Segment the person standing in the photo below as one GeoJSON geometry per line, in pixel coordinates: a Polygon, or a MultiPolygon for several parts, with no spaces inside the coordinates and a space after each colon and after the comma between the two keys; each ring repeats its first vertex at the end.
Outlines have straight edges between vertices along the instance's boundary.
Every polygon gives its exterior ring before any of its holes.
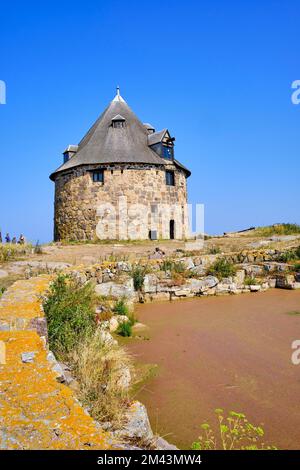
{"type": "Polygon", "coordinates": [[[10,243],[11,241],[9,233],[7,233],[5,238],[6,242],[6,243],[10,243]]]}
{"type": "Polygon", "coordinates": [[[19,242],[17,243],[21,244],[24,244],[25,242],[25,238],[23,234],[21,234],[19,238],[19,242]]]}

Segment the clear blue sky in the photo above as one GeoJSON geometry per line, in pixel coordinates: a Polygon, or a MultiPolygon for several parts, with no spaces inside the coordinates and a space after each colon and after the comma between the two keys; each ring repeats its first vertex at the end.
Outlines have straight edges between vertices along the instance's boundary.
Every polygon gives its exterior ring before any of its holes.
{"type": "Polygon", "coordinates": [[[283,221],[300,223],[299,204],[299,151],[300,107],[291,103],[291,83],[300,77],[299,1],[266,0],[130,1],[27,1],[1,2],[0,77],[7,84],[7,105],[0,105],[1,206],[0,223],[2,230],[18,235],[22,231],[32,240],[48,241],[52,239],[53,203],[54,184],[47,177],[62,161],[62,152],[67,144],[76,144],[113,97],[116,84],[120,84],[122,95],[141,120],[152,123],[157,129],[168,127],[176,137],[176,157],[192,170],[189,186],[189,200],[206,204],[205,232],[214,233],[283,221]]]}

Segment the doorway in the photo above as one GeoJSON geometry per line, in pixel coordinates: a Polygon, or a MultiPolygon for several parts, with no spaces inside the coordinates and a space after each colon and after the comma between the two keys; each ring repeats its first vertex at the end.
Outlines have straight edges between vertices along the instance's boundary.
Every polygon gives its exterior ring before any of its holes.
{"type": "Polygon", "coordinates": [[[170,220],[170,238],[172,241],[175,237],[175,222],[172,218],[172,220],[170,220]]]}

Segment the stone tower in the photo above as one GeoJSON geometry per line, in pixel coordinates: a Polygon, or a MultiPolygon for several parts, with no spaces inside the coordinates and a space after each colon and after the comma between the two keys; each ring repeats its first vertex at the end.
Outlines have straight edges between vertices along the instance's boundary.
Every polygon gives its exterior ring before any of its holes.
{"type": "Polygon", "coordinates": [[[135,239],[183,239],[189,237],[187,202],[187,179],[192,173],[174,158],[174,138],[166,128],[158,132],[149,124],[143,124],[132,111],[117,90],[117,95],[90,129],[78,145],[69,145],[64,153],[64,162],[50,177],[55,183],[54,240],[135,239]]]}

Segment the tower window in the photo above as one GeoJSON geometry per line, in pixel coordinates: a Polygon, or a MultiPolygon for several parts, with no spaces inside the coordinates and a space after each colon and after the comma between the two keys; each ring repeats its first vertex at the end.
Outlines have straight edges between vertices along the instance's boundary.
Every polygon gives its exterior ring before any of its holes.
{"type": "Polygon", "coordinates": [[[166,185],[175,186],[175,182],[174,171],[167,170],[166,173],[166,185]]]}
{"type": "Polygon", "coordinates": [[[113,128],[123,128],[125,124],[125,122],[123,121],[114,121],[113,124],[113,128]]]}
{"type": "Polygon", "coordinates": [[[92,175],[93,179],[93,182],[99,182],[103,183],[104,181],[104,170],[95,170],[97,171],[93,171],[92,175]]]}

